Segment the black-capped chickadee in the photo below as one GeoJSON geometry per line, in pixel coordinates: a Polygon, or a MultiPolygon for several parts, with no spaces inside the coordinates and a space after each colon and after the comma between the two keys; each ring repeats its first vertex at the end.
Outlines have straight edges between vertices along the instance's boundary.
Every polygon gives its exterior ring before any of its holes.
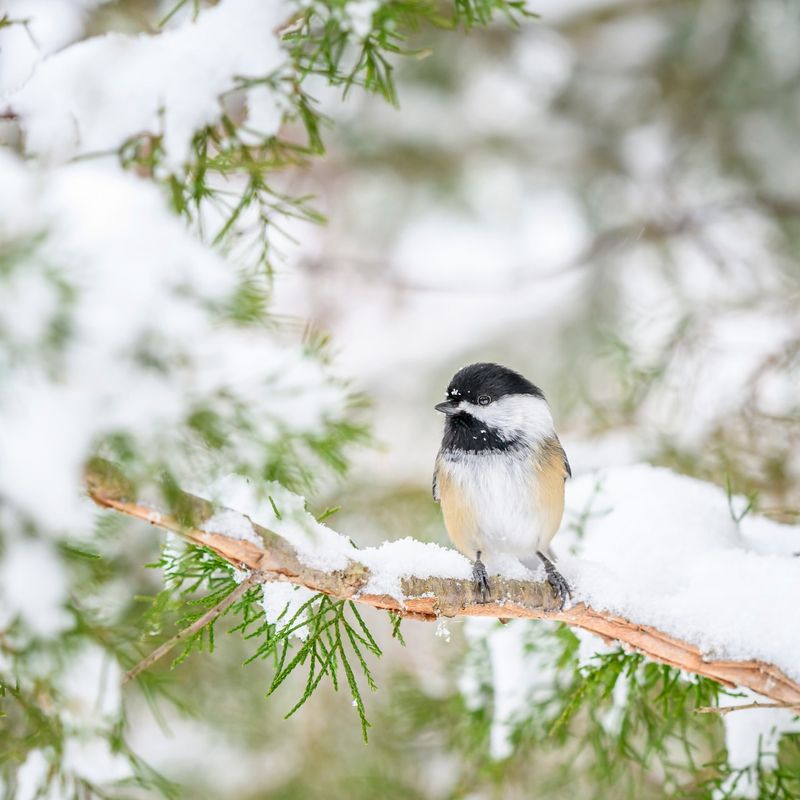
{"type": "Polygon", "coordinates": [[[548,548],[561,523],[564,507],[564,485],[572,470],[555,431],[549,407],[542,390],[513,370],[493,363],[478,363],[464,367],[455,374],[447,389],[447,399],[434,408],[446,415],[443,440],[434,466],[433,499],[440,502],[447,531],[455,547],[474,562],[473,574],[480,602],[488,602],[490,595],[488,576],[480,556],[499,554],[514,556],[530,567],[542,561],[549,582],[563,605],[570,592],[567,583],[553,565],[548,548]]]}

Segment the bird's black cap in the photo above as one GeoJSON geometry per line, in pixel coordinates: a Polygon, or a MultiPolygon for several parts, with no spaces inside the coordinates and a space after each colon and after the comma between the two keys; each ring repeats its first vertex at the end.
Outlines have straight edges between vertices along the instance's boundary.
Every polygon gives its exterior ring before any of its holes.
{"type": "Polygon", "coordinates": [[[462,368],[453,377],[447,389],[448,400],[459,402],[462,398],[474,403],[482,395],[487,395],[493,400],[509,395],[521,394],[530,395],[544,399],[544,394],[541,389],[514,370],[494,363],[475,363],[462,368]]]}

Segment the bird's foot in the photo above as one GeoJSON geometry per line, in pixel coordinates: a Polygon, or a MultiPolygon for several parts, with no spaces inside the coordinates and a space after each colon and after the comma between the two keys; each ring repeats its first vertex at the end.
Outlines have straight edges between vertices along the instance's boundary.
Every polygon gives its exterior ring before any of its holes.
{"type": "Polygon", "coordinates": [[[478,551],[476,559],[473,565],[473,577],[475,592],[479,603],[485,604],[489,602],[490,598],[490,587],[487,570],[480,557],[482,552],[478,551]]]}
{"type": "Polygon", "coordinates": [[[566,580],[557,570],[551,560],[542,553],[537,550],[537,554],[541,560],[545,569],[547,580],[555,595],[560,601],[559,609],[563,609],[567,599],[572,597],[570,588],[566,580]]]}

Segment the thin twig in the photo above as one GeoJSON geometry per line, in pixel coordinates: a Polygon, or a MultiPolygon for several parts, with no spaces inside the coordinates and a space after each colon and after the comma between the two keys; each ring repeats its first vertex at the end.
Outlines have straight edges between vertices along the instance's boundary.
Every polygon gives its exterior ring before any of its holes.
{"type": "Polygon", "coordinates": [[[190,637],[206,626],[214,621],[221,615],[252,586],[263,581],[263,575],[258,571],[254,571],[229,594],[190,625],[180,631],[174,636],[155,650],[124,675],[123,683],[127,683],[149,668],[173,649],[176,645],[190,637]]]}
{"type": "Polygon", "coordinates": [[[713,706],[699,707],[694,709],[695,713],[711,713],[721,715],[725,715],[732,712],[750,709],[792,709],[800,711],[800,705],[796,704],[782,703],[773,703],[751,702],[753,703],[731,706],[713,706]]]}

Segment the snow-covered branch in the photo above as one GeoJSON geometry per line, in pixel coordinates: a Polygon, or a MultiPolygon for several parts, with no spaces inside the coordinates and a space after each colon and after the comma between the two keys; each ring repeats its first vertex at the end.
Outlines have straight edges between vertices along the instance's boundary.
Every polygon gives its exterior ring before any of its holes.
{"type": "Polygon", "coordinates": [[[494,577],[494,595],[500,599],[483,605],[475,601],[466,560],[460,566],[457,553],[446,563],[440,557],[442,548],[409,540],[364,551],[317,553],[316,564],[298,543],[232,510],[219,511],[209,500],[187,493],[180,493],[174,512],[138,499],[134,488],[114,466],[97,459],[87,468],[86,479],[89,495],[98,504],[176,533],[193,544],[208,548],[239,569],[258,570],[269,579],[294,583],[315,591],[388,610],[410,618],[432,621],[440,617],[475,616],[509,618],[553,619],[594,633],[609,641],[615,641],[650,658],[711,679],[730,687],[746,687],[781,704],[794,705],[800,703],[800,684],[775,665],[756,660],[707,658],[697,644],[582,602],[559,612],[556,601],[547,582],[494,577]],[[445,575],[431,574],[438,563],[445,575]],[[410,556],[406,563],[398,562],[404,551],[410,556]]]}

